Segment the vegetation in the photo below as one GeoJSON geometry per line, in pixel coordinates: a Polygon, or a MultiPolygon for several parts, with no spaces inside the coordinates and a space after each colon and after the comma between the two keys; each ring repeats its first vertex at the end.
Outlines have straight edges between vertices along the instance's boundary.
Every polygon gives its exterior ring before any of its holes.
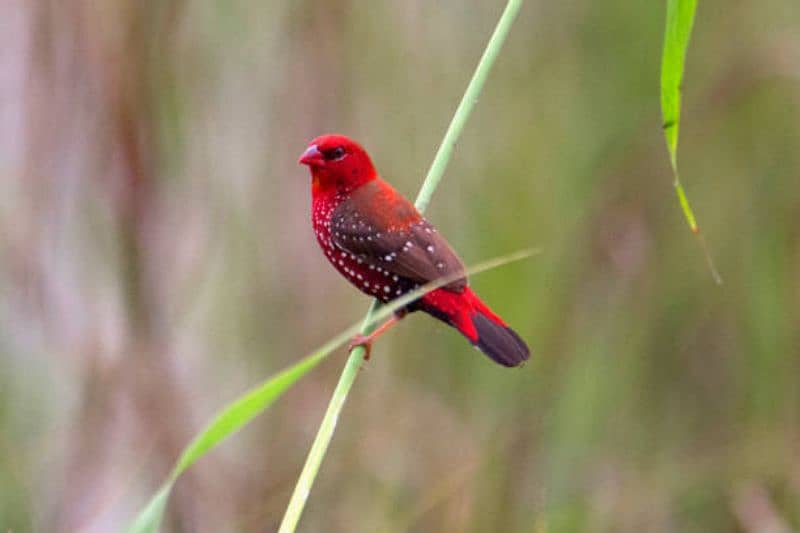
{"type": "MultiPolygon", "coordinates": [[[[680,171],[685,191],[724,283],[717,286],[672,197],[673,167],[665,147],[659,81],[667,3],[525,2],[427,212],[469,265],[531,245],[542,250],[536,257],[473,278],[478,292],[526,337],[534,352],[531,362],[518,372],[496,367],[447,327],[412,315],[379,341],[353,388],[299,526],[303,531],[744,531],[800,529],[798,458],[800,387],[797,274],[800,270],[800,123],[798,13],[793,0],[771,0],[757,5],[698,6],[681,83],[680,115],[680,171]]],[[[317,251],[309,221],[308,174],[295,160],[309,138],[335,129],[365,143],[382,174],[407,195],[416,191],[505,2],[338,2],[324,10],[313,2],[144,2],[121,0],[76,6],[33,0],[2,5],[0,135],[0,516],[2,531],[121,530],[173,470],[176,459],[220,407],[345,329],[368,302],[335,274],[317,251]]],[[[346,355],[341,348],[319,364],[249,426],[198,460],[175,480],[163,531],[276,531],[346,355]]]]}

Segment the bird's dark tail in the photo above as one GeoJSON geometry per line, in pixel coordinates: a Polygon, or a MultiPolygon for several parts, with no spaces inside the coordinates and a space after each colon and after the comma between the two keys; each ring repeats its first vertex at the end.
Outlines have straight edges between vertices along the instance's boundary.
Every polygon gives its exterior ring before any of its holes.
{"type": "Polygon", "coordinates": [[[422,309],[452,326],[460,332],[475,346],[494,361],[506,367],[516,367],[528,359],[530,354],[529,348],[516,332],[506,325],[504,321],[494,313],[467,286],[461,294],[441,289],[432,292],[422,298],[422,309]]]}
{"type": "Polygon", "coordinates": [[[494,322],[486,315],[477,310],[471,317],[472,322],[477,332],[478,338],[473,344],[494,361],[504,366],[511,367],[518,366],[529,358],[529,349],[526,344],[515,331],[508,327],[494,322]]]}

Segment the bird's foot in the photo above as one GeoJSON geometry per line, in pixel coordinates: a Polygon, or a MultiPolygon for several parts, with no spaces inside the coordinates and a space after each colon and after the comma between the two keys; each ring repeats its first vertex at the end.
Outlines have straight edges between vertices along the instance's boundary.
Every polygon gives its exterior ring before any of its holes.
{"type": "Polygon", "coordinates": [[[363,346],[365,350],[364,360],[369,360],[371,355],[371,348],[373,339],[372,335],[366,335],[358,334],[352,337],[348,345],[348,353],[352,352],[356,347],[363,346]]]}
{"type": "Polygon", "coordinates": [[[405,313],[394,315],[384,323],[368,335],[358,334],[351,339],[348,345],[348,352],[352,352],[352,350],[359,346],[363,346],[365,350],[364,360],[369,360],[371,352],[371,347],[374,340],[381,335],[405,315],[405,313]]]}

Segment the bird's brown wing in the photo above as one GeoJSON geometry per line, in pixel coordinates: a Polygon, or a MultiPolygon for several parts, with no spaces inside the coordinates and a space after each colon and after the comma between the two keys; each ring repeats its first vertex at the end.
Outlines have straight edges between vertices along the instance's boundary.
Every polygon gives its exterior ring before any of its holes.
{"type": "Polygon", "coordinates": [[[423,284],[444,277],[462,274],[460,278],[444,287],[451,291],[460,292],[467,284],[462,263],[445,239],[423,218],[412,204],[383,180],[375,180],[358,189],[332,212],[330,234],[335,246],[354,255],[368,264],[374,265],[418,284],[423,284]]]}

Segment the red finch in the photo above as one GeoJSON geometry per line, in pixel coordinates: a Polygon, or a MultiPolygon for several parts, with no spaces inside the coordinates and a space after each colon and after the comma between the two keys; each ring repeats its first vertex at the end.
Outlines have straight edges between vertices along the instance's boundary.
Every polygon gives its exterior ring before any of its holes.
{"type": "Polygon", "coordinates": [[[479,299],[469,287],[462,262],[445,239],[418,211],[411,203],[378,175],[366,151],[357,143],[342,135],[322,135],[312,141],[298,161],[310,168],[312,180],[312,218],[314,231],[322,251],[334,267],[362,292],[388,302],[424,284],[441,278],[462,275],[458,279],[426,294],[406,307],[367,337],[359,336],[354,341],[354,345],[365,345],[368,351],[372,341],[406,313],[419,310],[429,314],[455,328],[475,346],[499,364],[510,367],[517,366],[529,358],[529,350],[525,342],[479,299]]]}

